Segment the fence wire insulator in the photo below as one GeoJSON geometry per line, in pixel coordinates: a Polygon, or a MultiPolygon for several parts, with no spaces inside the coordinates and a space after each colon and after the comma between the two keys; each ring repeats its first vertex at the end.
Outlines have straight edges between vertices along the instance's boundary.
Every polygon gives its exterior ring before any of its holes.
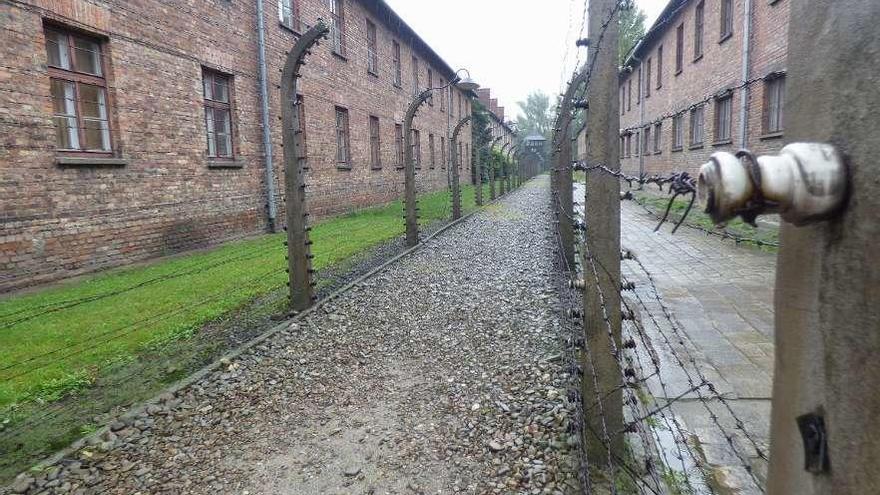
{"type": "Polygon", "coordinates": [[[628,367],[624,369],[624,375],[629,378],[636,378],[636,370],[630,367],[628,367]]]}
{"type": "Polygon", "coordinates": [[[631,260],[635,259],[634,254],[629,250],[622,250],[621,253],[621,260],[631,260]]]}
{"type": "Polygon", "coordinates": [[[579,221],[574,221],[576,222],[572,222],[572,226],[575,230],[583,232],[586,232],[587,228],[587,227],[586,223],[579,221]]]}
{"type": "Polygon", "coordinates": [[[575,289],[584,290],[586,286],[584,279],[575,279],[570,281],[569,286],[571,288],[575,289]]]}
{"type": "Polygon", "coordinates": [[[621,284],[621,291],[634,291],[636,287],[634,282],[630,281],[621,284]]]}
{"type": "Polygon", "coordinates": [[[635,349],[637,345],[634,339],[629,339],[623,343],[623,347],[629,349],[635,349]]]}

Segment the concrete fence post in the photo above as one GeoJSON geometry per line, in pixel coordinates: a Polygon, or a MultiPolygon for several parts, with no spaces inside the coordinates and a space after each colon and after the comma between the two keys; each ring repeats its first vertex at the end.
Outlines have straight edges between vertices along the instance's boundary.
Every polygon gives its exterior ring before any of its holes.
{"type": "MultiPolygon", "coordinates": [[[[588,174],[584,201],[586,222],[585,244],[581,250],[585,279],[592,281],[586,284],[583,315],[586,341],[595,362],[597,389],[590,378],[583,381],[583,397],[587,408],[599,397],[603,405],[605,426],[610,433],[623,431],[623,403],[619,369],[613,353],[612,339],[616,340],[616,348],[621,349],[620,274],[620,186],[617,178],[607,174],[595,172],[588,174]],[[592,268],[595,264],[599,282],[597,287],[592,268]]],[[[588,66],[594,66],[587,89],[587,98],[591,103],[586,159],[588,163],[603,164],[613,170],[620,170],[617,141],[619,119],[617,91],[618,81],[618,27],[617,0],[592,0],[589,4],[589,37],[593,42],[589,47],[588,66]]],[[[607,454],[601,438],[587,434],[586,445],[589,458],[598,459],[607,454]]],[[[612,453],[621,458],[625,456],[624,436],[619,433],[610,437],[612,453]]],[[[600,416],[592,413],[585,420],[593,432],[601,432],[603,427],[600,416]]],[[[571,153],[571,142],[567,138],[558,142],[564,152],[571,153]]]]}
{"type": "Polygon", "coordinates": [[[317,44],[328,35],[329,29],[320,20],[317,25],[311,28],[299,38],[289,53],[282,71],[281,85],[283,158],[285,174],[285,203],[286,215],[289,300],[289,308],[294,311],[302,311],[310,307],[314,301],[314,284],[312,280],[311,250],[307,224],[305,171],[300,116],[296,91],[300,70],[311,47],[317,44]]]}
{"type": "Polygon", "coordinates": [[[880,3],[875,0],[792,0],[784,103],[786,142],[819,142],[833,145],[846,156],[849,168],[849,199],[844,211],[834,218],[802,227],[782,222],[775,289],[775,359],[768,494],[774,495],[862,494],[880,493],[880,442],[876,433],[880,430],[880,358],[880,267],[876,247],[880,232],[877,213],[880,209],[880,165],[878,161],[880,114],[880,3]]]}
{"type": "Polygon", "coordinates": [[[412,122],[420,107],[431,97],[433,90],[427,89],[419,94],[411,103],[405,115],[403,123],[405,163],[404,177],[405,181],[405,202],[406,245],[411,248],[417,245],[419,241],[417,198],[415,176],[415,165],[412,144],[412,122]]]}

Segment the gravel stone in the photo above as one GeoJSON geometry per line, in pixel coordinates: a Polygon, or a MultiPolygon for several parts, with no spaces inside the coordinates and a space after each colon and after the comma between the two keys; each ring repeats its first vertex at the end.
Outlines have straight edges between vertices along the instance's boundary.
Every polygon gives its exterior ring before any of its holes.
{"type": "Polygon", "coordinates": [[[565,351],[563,315],[556,289],[562,285],[555,266],[554,243],[547,177],[539,177],[464,221],[341,296],[215,370],[176,394],[160,397],[141,414],[110,424],[114,436],[58,462],[57,486],[43,486],[43,492],[92,494],[175,493],[199,494],[438,493],[499,494],[528,493],[578,494],[577,451],[571,439],[578,433],[568,392],[579,385],[559,357],[565,351]]]}

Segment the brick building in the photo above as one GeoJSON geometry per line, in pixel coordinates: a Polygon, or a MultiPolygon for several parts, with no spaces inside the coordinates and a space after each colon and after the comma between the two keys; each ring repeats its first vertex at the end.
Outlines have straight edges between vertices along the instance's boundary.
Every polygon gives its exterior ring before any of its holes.
{"type": "Polygon", "coordinates": [[[620,147],[621,167],[625,172],[636,175],[641,171],[648,174],[687,171],[694,174],[713,152],[745,148],[758,153],[771,152],[781,148],[784,128],[783,108],[790,0],[671,0],[653,26],[625,62],[619,75],[620,147]]]}
{"type": "MultiPolygon", "coordinates": [[[[0,49],[0,292],[263,232],[283,222],[280,73],[286,54],[301,32],[320,18],[332,25],[331,39],[312,50],[298,88],[301,97],[309,174],[308,205],[314,218],[393,199],[403,194],[401,122],[413,95],[428,86],[441,86],[453,78],[453,69],[381,0],[35,0],[0,0],[3,37],[0,49]],[[260,91],[258,4],[262,2],[268,96],[265,116],[260,91]],[[268,176],[276,188],[277,218],[269,219],[268,176]],[[263,116],[271,123],[264,137],[263,116]]],[[[470,112],[469,96],[454,88],[425,105],[414,121],[414,146],[419,166],[420,191],[446,188],[449,157],[447,129],[470,112]]],[[[470,167],[470,133],[464,132],[459,152],[464,169],[470,167]]]]}
{"type": "Polygon", "coordinates": [[[504,139],[499,140],[499,144],[507,142],[515,142],[515,132],[511,126],[505,119],[505,110],[503,106],[499,106],[497,99],[491,97],[491,89],[487,88],[480,88],[476,90],[477,98],[489,114],[491,133],[493,137],[498,137],[503,135],[504,139]]]}

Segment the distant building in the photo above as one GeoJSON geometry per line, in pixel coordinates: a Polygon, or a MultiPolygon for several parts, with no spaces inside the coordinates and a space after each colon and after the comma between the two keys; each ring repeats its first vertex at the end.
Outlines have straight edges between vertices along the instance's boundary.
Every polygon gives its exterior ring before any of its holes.
{"type": "Polygon", "coordinates": [[[641,171],[648,174],[684,171],[696,172],[712,153],[720,150],[731,151],[744,148],[760,153],[781,149],[784,130],[784,103],[789,0],[672,0],[626,61],[619,75],[620,147],[621,166],[625,172],[636,175],[641,171]],[[746,3],[751,6],[751,16],[745,17],[746,3]],[[745,43],[746,32],[751,32],[745,43]]]}

